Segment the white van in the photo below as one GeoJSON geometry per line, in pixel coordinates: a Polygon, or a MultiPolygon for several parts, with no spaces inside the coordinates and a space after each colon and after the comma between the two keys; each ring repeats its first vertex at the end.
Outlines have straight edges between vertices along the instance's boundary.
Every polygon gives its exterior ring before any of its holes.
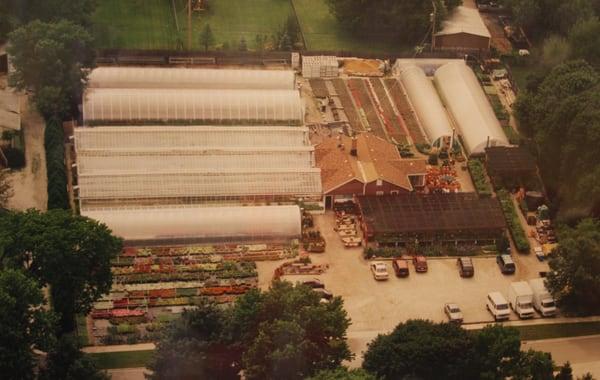
{"type": "Polygon", "coordinates": [[[486,307],[494,317],[495,321],[504,320],[508,320],[510,313],[510,309],[508,303],[504,297],[500,292],[492,292],[487,295],[486,307]]]}

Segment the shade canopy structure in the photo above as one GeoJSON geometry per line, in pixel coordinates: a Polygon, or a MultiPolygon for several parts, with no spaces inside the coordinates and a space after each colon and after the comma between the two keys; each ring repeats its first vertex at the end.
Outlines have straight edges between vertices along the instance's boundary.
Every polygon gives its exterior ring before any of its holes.
{"type": "Polygon", "coordinates": [[[286,239],[298,237],[301,231],[301,214],[298,206],[226,206],[210,207],[190,206],[146,207],[126,209],[82,209],[81,214],[105,224],[117,235],[128,241],[166,241],[189,240],[216,240],[225,238],[229,241],[238,239],[243,240],[266,239],[286,239]]]}
{"type": "Polygon", "coordinates": [[[483,155],[487,146],[508,146],[509,142],[500,125],[489,102],[474,73],[464,62],[453,62],[442,66],[435,72],[434,79],[441,96],[456,123],[466,150],[469,155],[483,155]]]}
{"type": "Polygon", "coordinates": [[[258,125],[302,125],[304,118],[304,109],[298,90],[272,90],[174,89],[170,88],[152,89],[140,89],[122,88],[118,89],[92,88],[86,91],[83,100],[83,119],[85,125],[114,124],[138,125],[163,124],[189,125],[193,124],[258,125]]]}
{"type": "Polygon", "coordinates": [[[422,68],[414,65],[404,66],[399,68],[399,77],[405,89],[420,122],[432,146],[440,147],[444,141],[450,145],[453,134],[452,128],[446,111],[434,87],[432,82],[426,75],[422,68]]]}
{"type": "Polygon", "coordinates": [[[116,171],[109,173],[79,174],[78,181],[80,187],[79,194],[80,199],[127,199],[182,198],[208,198],[213,199],[229,197],[270,197],[285,196],[297,198],[308,197],[319,197],[321,192],[320,170],[316,168],[296,169],[250,169],[218,169],[179,171],[156,171],[148,173],[130,173],[123,171],[116,171]]]}
{"type": "Polygon", "coordinates": [[[92,128],[75,128],[74,137],[76,151],[118,149],[122,150],[157,149],[171,149],[175,147],[179,149],[218,146],[223,147],[241,147],[245,146],[256,147],[302,146],[309,145],[309,130],[305,127],[277,126],[169,126],[97,126],[92,128]]]}
{"type": "Polygon", "coordinates": [[[293,90],[295,86],[295,75],[293,70],[267,70],[233,69],[180,68],[140,67],[116,67],[100,67],[91,71],[88,77],[88,88],[148,88],[161,89],[165,88],[182,89],[253,89],[276,90],[293,90]]]}

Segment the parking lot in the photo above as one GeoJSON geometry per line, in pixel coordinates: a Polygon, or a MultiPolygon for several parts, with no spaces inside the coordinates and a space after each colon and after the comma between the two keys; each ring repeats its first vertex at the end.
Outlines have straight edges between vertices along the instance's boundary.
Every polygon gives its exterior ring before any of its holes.
{"type": "MultiPolygon", "coordinates": [[[[329,270],[318,277],[332,293],[343,297],[346,310],[352,320],[348,333],[349,341],[353,352],[359,353],[365,349],[368,342],[379,333],[388,332],[400,322],[413,318],[421,318],[436,321],[447,320],[443,311],[443,305],[448,302],[455,302],[462,308],[465,324],[494,321],[485,307],[486,294],[492,291],[501,291],[506,297],[510,282],[539,277],[539,271],[547,271],[547,264],[539,262],[534,255],[518,255],[514,257],[517,269],[515,274],[507,276],[500,273],[494,257],[478,257],[473,259],[475,270],[474,278],[461,278],[456,267],[456,258],[432,258],[428,260],[429,269],[427,273],[416,274],[412,262],[409,267],[410,275],[406,278],[395,278],[390,261],[386,261],[391,278],[387,281],[375,281],[370,273],[368,261],[362,258],[362,248],[345,249],[334,229],[334,215],[330,212],[315,217],[315,222],[320,229],[327,242],[327,248],[325,254],[311,254],[314,263],[328,263],[329,270]]],[[[271,280],[273,271],[280,263],[272,262],[262,262],[258,263],[260,287],[267,288],[271,280]]],[[[295,282],[312,276],[286,276],[285,279],[295,282]]],[[[517,316],[513,313],[510,320],[517,320],[517,316]]]]}

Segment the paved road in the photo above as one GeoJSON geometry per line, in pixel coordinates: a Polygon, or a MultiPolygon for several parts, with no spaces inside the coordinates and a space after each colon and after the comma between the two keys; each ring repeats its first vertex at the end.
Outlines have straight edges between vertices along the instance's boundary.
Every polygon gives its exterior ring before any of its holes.
{"type": "Polygon", "coordinates": [[[568,338],[550,339],[534,341],[527,341],[522,343],[523,350],[532,349],[550,352],[553,358],[558,365],[568,361],[572,364],[574,375],[578,376],[590,371],[596,377],[600,376],[600,335],[568,338]]]}

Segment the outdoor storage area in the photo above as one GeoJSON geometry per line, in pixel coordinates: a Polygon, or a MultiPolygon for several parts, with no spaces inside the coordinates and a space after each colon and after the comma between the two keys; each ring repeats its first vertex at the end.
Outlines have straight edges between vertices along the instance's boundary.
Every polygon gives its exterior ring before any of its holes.
{"type": "Polygon", "coordinates": [[[362,220],[362,226],[366,239],[376,246],[400,246],[408,244],[435,243],[457,243],[490,244],[500,237],[505,227],[505,222],[499,202],[495,199],[489,198],[479,198],[475,193],[456,193],[454,194],[432,194],[424,195],[420,194],[391,196],[365,196],[357,197],[358,204],[362,220]]]}

